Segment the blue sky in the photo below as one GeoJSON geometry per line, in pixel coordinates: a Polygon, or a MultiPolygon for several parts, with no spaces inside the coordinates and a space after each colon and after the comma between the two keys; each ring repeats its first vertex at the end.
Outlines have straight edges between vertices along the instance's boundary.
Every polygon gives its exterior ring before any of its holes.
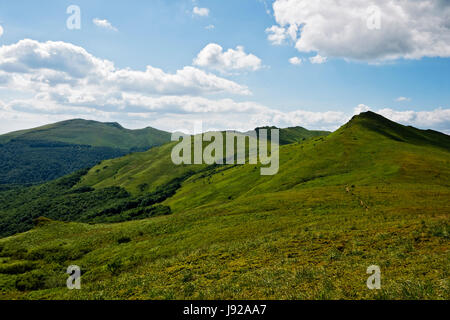
{"type": "MultiPolygon", "coordinates": [[[[126,96],[140,101],[131,105],[126,101],[114,103],[97,100],[98,95],[93,88],[90,101],[55,99],[54,95],[69,94],[70,85],[59,85],[57,93],[55,87],[36,86],[35,80],[48,66],[27,65],[32,70],[26,80],[31,82],[21,87],[11,80],[0,82],[0,109],[1,133],[74,117],[82,117],[105,121],[117,121],[128,127],[142,127],[150,125],[171,131],[188,125],[189,121],[203,120],[208,129],[250,129],[253,125],[273,124],[281,126],[300,125],[308,128],[335,129],[356,112],[371,109],[402,123],[450,132],[450,63],[448,5],[443,2],[423,12],[419,18],[436,23],[436,28],[417,25],[415,5],[400,7],[409,17],[398,23],[393,10],[386,1],[380,1],[381,29],[359,35],[360,23],[354,13],[348,18],[351,8],[337,8],[330,12],[330,1],[322,1],[323,7],[310,7],[302,0],[263,1],[259,0],[213,0],[91,1],[18,0],[0,2],[1,48],[11,47],[24,39],[36,40],[34,53],[39,52],[40,44],[59,41],[82,48],[91,56],[114,63],[115,69],[145,72],[147,66],[160,69],[168,76],[188,66],[245,88],[252,94],[240,94],[223,86],[211,93],[208,89],[217,79],[204,80],[201,87],[189,85],[180,92],[172,89],[141,91],[138,96],[126,96]],[[206,49],[204,63],[193,62],[208,44],[217,44],[225,51],[242,46],[244,57],[230,55],[223,66],[211,64],[217,57],[206,49]],[[68,5],[77,5],[81,10],[81,30],[69,30],[66,25],[68,5]],[[435,35],[429,39],[413,40],[408,30],[435,35]],[[270,39],[272,25],[281,30],[282,44],[270,39]],[[143,103],[145,97],[170,100],[162,106],[143,103]],[[302,12],[317,10],[325,18],[320,21],[302,12]],[[324,63],[312,63],[309,59],[318,55],[327,59],[324,63]],[[93,19],[106,20],[113,28],[94,24],[93,19]],[[297,29],[295,39],[287,35],[290,25],[297,29]],[[33,98],[43,105],[51,105],[51,109],[33,106],[33,98]],[[209,101],[215,107],[195,109],[197,104],[208,105],[209,101]],[[296,66],[288,61],[295,56],[302,61],[296,66]],[[194,8],[205,9],[202,15],[194,13],[194,8]],[[246,60],[246,55],[252,55],[254,59],[246,60]],[[220,110],[228,101],[230,106],[220,110]]],[[[23,75],[0,65],[0,72],[10,79],[23,75]]],[[[75,92],[83,92],[83,86],[77,82],[75,92]]],[[[116,90],[129,90],[131,95],[134,91],[117,85],[116,90]]],[[[372,3],[368,0],[365,8],[362,4],[361,13],[372,3]]],[[[17,53],[9,50],[10,59],[17,53]]],[[[70,73],[58,67],[56,71],[70,73]]],[[[130,73],[127,77],[140,76],[130,73]]]]}

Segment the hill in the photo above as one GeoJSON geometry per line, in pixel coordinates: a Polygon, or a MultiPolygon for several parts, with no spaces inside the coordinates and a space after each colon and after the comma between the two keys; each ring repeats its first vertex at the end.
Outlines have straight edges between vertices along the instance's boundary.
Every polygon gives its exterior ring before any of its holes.
{"type": "Polygon", "coordinates": [[[170,133],[149,127],[144,129],[132,130],[123,128],[119,123],[105,123],[89,120],[77,119],[73,119],[52,124],[32,129],[13,132],[6,134],[0,136],[0,144],[4,144],[14,140],[39,141],[47,141],[60,142],[79,145],[86,145],[96,147],[107,147],[126,150],[141,150],[165,143],[170,141],[170,133]]]}
{"type": "Polygon", "coordinates": [[[37,183],[52,180],[80,169],[92,166],[104,159],[116,158],[135,151],[143,151],[170,141],[170,133],[150,128],[138,130],[128,130],[115,123],[105,123],[76,119],[56,123],[33,129],[14,132],[0,136],[0,184],[22,184],[37,183]]]}
{"type": "Polygon", "coordinates": [[[107,160],[87,171],[42,186],[1,192],[0,213],[18,223],[35,219],[50,212],[57,221],[39,219],[33,230],[0,240],[0,298],[114,299],[417,299],[449,299],[448,267],[450,172],[449,136],[435,132],[406,127],[372,113],[363,113],[330,135],[280,146],[280,172],[273,176],[260,176],[259,165],[200,166],[174,166],[170,160],[171,144],[112,160],[107,160]],[[82,290],[70,291],[65,288],[65,268],[71,264],[79,265],[83,271],[82,290]],[[365,286],[367,266],[379,265],[382,272],[382,289],[371,291],[365,286]],[[72,221],[93,221],[118,217],[118,221],[131,220],[139,211],[158,207],[157,213],[141,220],[109,224],[86,224],[72,221]],[[83,196],[58,205],[42,200],[61,198],[64,192],[83,196]],[[103,199],[97,208],[78,220],[84,202],[87,209],[96,197],[103,199]],[[19,210],[25,198],[29,199],[26,210],[19,210]],[[113,189],[120,195],[107,200],[113,189]],[[111,203],[116,210],[108,210],[111,203]],[[20,211],[20,219],[14,220],[20,211]]]}
{"type": "MultiPolygon", "coordinates": [[[[291,127],[280,129],[280,133],[279,140],[280,145],[284,145],[293,143],[301,141],[314,137],[326,136],[331,133],[327,131],[309,130],[302,127],[296,126],[298,127],[291,127]]],[[[258,133],[260,129],[276,129],[276,127],[271,127],[265,126],[267,127],[259,127],[255,129],[258,133]]]]}

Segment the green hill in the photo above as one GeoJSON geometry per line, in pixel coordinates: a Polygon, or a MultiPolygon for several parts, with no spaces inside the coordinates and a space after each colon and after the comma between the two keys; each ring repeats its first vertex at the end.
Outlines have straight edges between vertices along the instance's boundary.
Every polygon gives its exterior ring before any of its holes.
{"type": "MultiPolygon", "coordinates": [[[[327,131],[309,130],[302,127],[296,126],[298,127],[291,127],[280,129],[280,133],[279,140],[280,145],[284,145],[293,143],[305,140],[309,138],[316,137],[325,136],[331,133],[327,131]]],[[[257,132],[261,129],[274,129],[277,127],[259,127],[255,129],[257,132]]]]}
{"type": "Polygon", "coordinates": [[[150,128],[138,130],[128,130],[115,123],[104,123],[77,119],[57,123],[33,129],[14,132],[0,136],[0,184],[19,184],[38,183],[54,179],[83,168],[90,167],[102,160],[119,157],[134,151],[143,151],[170,141],[170,133],[150,128]]]}
{"type": "Polygon", "coordinates": [[[0,136],[0,144],[4,144],[12,140],[41,141],[47,141],[60,142],[79,145],[87,145],[95,147],[108,147],[117,149],[130,150],[138,149],[139,150],[146,149],[170,141],[170,133],[152,128],[147,128],[135,130],[126,129],[117,123],[104,123],[95,121],[79,119],[73,119],[52,124],[32,129],[13,132],[0,136]]]}
{"type": "Polygon", "coordinates": [[[259,165],[193,166],[174,166],[170,160],[171,143],[143,152],[105,161],[89,170],[37,187],[0,192],[0,216],[9,218],[1,226],[31,222],[40,216],[67,222],[37,219],[33,230],[0,240],[0,298],[63,299],[449,299],[449,240],[450,152],[448,135],[403,126],[370,112],[356,116],[348,123],[328,136],[312,138],[281,146],[279,174],[272,176],[260,176],[259,165]],[[82,267],[82,290],[69,291],[65,287],[65,270],[70,263],[82,267]],[[380,266],[382,274],[382,290],[368,290],[366,270],[371,264],[380,266]],[[134,220],[112,224],[88,224],[68,221],[99,222],[134,220]]]}

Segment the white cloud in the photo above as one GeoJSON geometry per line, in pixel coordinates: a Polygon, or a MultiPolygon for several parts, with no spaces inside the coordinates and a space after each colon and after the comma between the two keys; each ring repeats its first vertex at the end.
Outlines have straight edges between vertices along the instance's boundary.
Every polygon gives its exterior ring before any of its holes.
{"type": "Polygon", "coordinates": [[[354,114],[357,115],[363,112],[371,111],[371,110],[393,121],[406,125],[411,125],[423,129],[433,129],[447,133],[450,133],[450,109],[437,108],[437,109],[429,111],[415,111],[411,110],[407,111],[398,111],[388,108],[386,108],[375,110],[364,104],[359,104],[354,110],[354,114]]]}
{"type": "Polygon", "coordinates": [[[193,8],[193,14],[199,16],[204,17],[209,16],[209,14],[210,10],[207,8],[200,8],[196,6],[196,7],[193,8]]]}
{"type": "Polygon", "coordinates": [[[361,113],[366,112],[370,110],[370,106],[369,108],[368,106],[363,104],[359,104],[354,110],[354,114],[357,115],[361,113]]]}
{"type": "Polygon", "coordinates": [[[18,89],[26,89],[37,92],[46,92],[56,95],[70,97],[78,94],[85,97],[109,93],[126,92],[139,92],[147,94],[195,95],[204,94],[227,93],[245,95],[251,94],[248,88],[237,83],[193,67],[187,66],[173,74],[167,73],[160,69],[148,65],[145,71],[126,69],[117,69],[112,62],[94,57],[83,48],[64,42],[42,42],[26,39],[14,44],[0,47],[0,86],[18,89]]]}
{"type": "Polygon", "coordinates": [[[391,120],[397,122],[407,125],[411,125],[417,127],[425,129],[432,128],[443,131],[450,132],[450,109],[444,109],[440,108],[430,111],[398,111],[388,108],[383,108],[376,112],[391,120]]]}
{"type": "Polygon", "coordinates": [[[289,59],[289,62],[294,65],[301,65],[302,63],[302,59],[297,57],[293,57],[289,59]]]}
{"type": "Polygon", "coordinates": [[[3,27],[0,25],[0,37],[3,35],[4,31],[3,27]]]}
{"type": "Polygon", "coordinates": [[[237,102],[230,99],[213,100],[201,97],[183,96],[169,96],[153,97],[136,94],[124,94],[119,98],[108,97],[104,100],[98,100],[88,106],[68,105],[43,97],[24,100],[14,100],[4,104],[4,108],[0,110],[0,123],[6,127],[1,126],[0,133],[49,123],[74,118],[81,118],[102,121],[117,121],[126,127],[139,128],[150,126],[165,130],[172,131],[180,130],[192,132],[194,121],[203,121],[205,130],[225,130],[230,129],[244,131],[251,130],[258,126],[275,125],[280,127],[297,126],[327,130],[334,130],[348,119],[343,112],[315,112],[299,110],[288,112],[279,111],[251,101],[237,102]]]}
{"type": "Polygon", "coordinates": [[[327,57],[323,57],[318,54],[319,55],[313,56],[315,57],[310,57],[309,59],[312,64],[322,64],[326,62],[327,61],[327,57]]]}
{"type": "Polygon", "coordinates": [[[394,101],[401,102],[406,102],[411,101],[411,99],[406,97],[401,97],[403,96],[399,97],[394,101]]]}
{"type": "Polygon", "coordinates": [[[228,49],[225,53],[220,45],[213,43],[209,43],[206,47],[202,49],[193,62],[195,66],[205,67],[217,70],[224,73],[235,71],[255,71],[261,68],[261,59],[254,55],[245,53],[244,48],[245,47],[239,46],[235,49],[228,49]]]}
{"type": "Polygon", "coordinates": [[[103,19],[94,18],[93,21],[94,24],[99,27],[115,31],[118,31],[118,29],[113,26],[108,20],[105,19],[101,20],[103,19]]]}
{"type": "Polygon", "coordinates": [[[368,27],[368,20],[372,13],[367,9],[375,3],[371,0],[350,0],[346,1],[324,0],[276,0],[273,4],[274,15],[277,24],[270,29],[269,40],[276,44],[282,43],[287,37],[288,33],[294,35],[293,30],[298,29],[299,31],[295,38],[295,47],[301,52],[315,52],[323,56],[371,62],[377,62],[402,58],[409,59],[418,59],[424,57],[450,57],[450,2],[446,0],[426,0],[404,1],[380,0],[375,2],[380,14],[381,24],[379,30],[368,27]]]}
{"type": "Polygon", "coordinates": [[[284,44],[286,39],[287,39],[287,33],[285,29],[281,27],[275,25],[265,30],[269,35],[268,36],[268,40],[274,45],[280,45],[284,44]]]}
{"type": "Polygon", "coordinates": [[[206,25],[205,29],[210,30],[215,29],[215,25],[211,24],[207,26],[206,25]]]}
{"type": "MultiPolygon", "coordinates": [[[[111,122],[116,121],[130,128],[139,128],[150,126],[169,131],[181,130],[192,133],[195,121],[203,121],[204,130],[222,130],[233,129],[243,131],[251,130],[258,126],[275,125],[279,127],[302,126],[311,129],[317,129],[333,131],[350,119],[351,115],[336,111],[318,112],[299,110],[284,112],[251,101],[237,102],[230,99],[211,100],[203,97],[181,96],[165,96],[155,97],[134,93],[124,93],[116,96],[112,95],[83,104],[77,104],[78,101],[64,102],[53,100],[51,96],[41,95],[31,99],[19,99],[8,102],[0,102],[0,133],[49,123],[74,118],[80,118],[111,122]]],[[[424,128],[433,128],[441,131],[448,132],[450,127],[450,109],[437,109],[433,111],[396,111],[389,108],[376,111],[391,120],[424,128]]],[[[360,105],[355,110],[356,114],[370,110],[366,105],[360,105]]]]}

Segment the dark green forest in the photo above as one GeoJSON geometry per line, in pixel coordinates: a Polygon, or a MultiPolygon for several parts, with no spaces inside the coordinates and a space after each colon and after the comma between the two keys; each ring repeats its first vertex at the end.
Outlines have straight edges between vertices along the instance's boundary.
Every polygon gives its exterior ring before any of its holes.
{"type": "Polygon", "coordinates": [[[128,153],[128,150],[106,147],[95,147],[84,145],[71,144],[51,141],[37,141],[13,140],[0,146],[0,184],[30,184],[43,182],[52,180],[81,169],[92,166],[103,160],[119,157],[128,153]]]}
{"type": "Polygon", "coordinates": [[[113,223],[148,218],[155,216],[166,215],[171,213],[170,207],[161,205],[159,203],[174,195],[177,189],[181,186],[181,182],[190,176],[190,172],[181,177],[174,179],[151,193],[138,197],[134,197],[123,188],[114,186],[96,190],[90,187],[75,187],[81,177],[89,171],[85,169],[48,183],[37,186],[21,187],[12,187],[7,190],[0,191],[0,234],[0,238],[29,230],[41,221],[43,217],[53,220],[64,221],[71,221],[91,223],[113,223]]]}

